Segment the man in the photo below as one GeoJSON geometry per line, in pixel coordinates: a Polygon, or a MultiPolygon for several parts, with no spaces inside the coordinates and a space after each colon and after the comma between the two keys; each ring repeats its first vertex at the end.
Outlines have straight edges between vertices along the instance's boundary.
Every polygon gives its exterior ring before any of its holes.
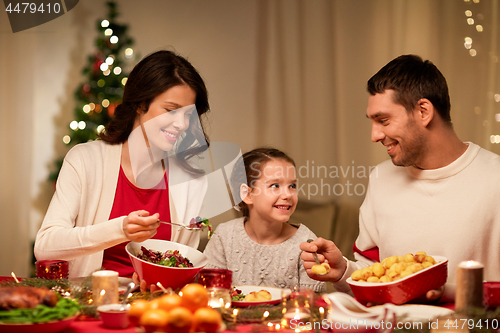
{"type": "MultiPolygon", "coordinates": [[[[359,215],[360,233],[354,245],[356,262],[346,260],[333,242],[319,238],[311,243],[301,243],[303,263],[309,275],[317,280],[332,281],[338,290],[350,291],[345,281],[355,269],[365,267],[390,256],[425,251],[430,255],[440,255],[448,258],[448,280],[442,300],[453,300],[457,265],[463,260],[476,260],[484,264],[484,280],[500,280],[500,204],[500,156],[485,150],[470,142],[462,142],[453,130],[450,114],[450,102],[446,80],[434,64],[414,55],[403,55],[388,63],[368,81],[367,89],[369,93],[367,116],[372,122],[371,140],[384,144],[392,161],[386,161],[377,166],[370,176],[368,190],[359,215]],[[319,251],[321,260],[327,259],[332,268],[326,276],[314,275],[311,270],[314,260],[311,253],[315,250],[319,251]]],[[[430,299],[441,297],[441,292],[429,291],[426,296],[430,299]]]]}

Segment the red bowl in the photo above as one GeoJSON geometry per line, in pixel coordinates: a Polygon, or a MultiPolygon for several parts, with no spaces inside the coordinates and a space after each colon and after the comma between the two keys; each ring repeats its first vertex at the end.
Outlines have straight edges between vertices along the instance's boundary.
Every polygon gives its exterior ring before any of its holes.
{"type": "Polygon", "coordinates": [[[203,253],[198,250],[182,244],[168,241],[154,239],[150,239],[143,242],[129,242],[126,247],[126,251],[130,258],[133,266],[140,279],[146,281],[148,286],[160,282],[163,287],[175,289],[183,287],[184,285],[193,281],[196,275],[207,263],[207,258],[203,253]],[[178,250],[181,255],[190,260],[194,267],[189,268],[171,267],[164,266],[145,261],[136,256],[141,250],[141,246],[151,250],[164,252],[168,250],[178,250]]]}
{"type": "Polygon", "coordinates": [[[493,308],[500,307],[500,282],[490,281],[486,281],[488,282],[483,282],[484,300],[484,304],[489,308],[493,308]]]}
{"type": "Polygon", "coordinates": [[[354,295],[359,302],[365,304],[369,302],[376,303],[384,303],[403,304],[425,294],[427,291],[439,288],[445,284],[447,279],[447,258],[439,256],[433,256],[437,263],[434,265],[399,280],[386,283],[374,283],[353,281],[349,276],[347,283],[349,284],[354,295]]]}

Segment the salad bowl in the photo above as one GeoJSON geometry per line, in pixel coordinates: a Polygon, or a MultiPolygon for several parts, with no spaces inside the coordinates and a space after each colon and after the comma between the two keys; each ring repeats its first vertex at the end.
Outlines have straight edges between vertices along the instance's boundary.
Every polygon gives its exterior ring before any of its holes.
{"type": "Polygon", "coordinates": [[[174,242],[154,239],[150,239],[142,242],[129,242],[126,247],[126,251],[129,256],[135,271],[138,275],[140,280],[145,280],[148,285],[160,283],[165,288],[171,288],[174,290],[183,287],[184,285],[193,281],[196,275],[207,263],[207,258],[202,252],[188,246],[174,242]],[[154,263],[141,259],[137,256],[142,253],[141,246],[152,251],[158,251],[163,253],[169,250],[176,251],[178,257],[182,262],[182,257],[188,259],[193,265],[193,267],[170,267],[154,263]]]}

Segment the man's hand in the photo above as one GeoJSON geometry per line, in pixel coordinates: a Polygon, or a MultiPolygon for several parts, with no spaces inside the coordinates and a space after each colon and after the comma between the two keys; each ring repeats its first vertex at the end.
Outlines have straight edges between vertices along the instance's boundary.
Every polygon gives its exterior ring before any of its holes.
{"type": "Polygon", "coordinates": [[[300,244],[300,249],[303,251],[301,257],[304,262],[304,267],[309,277],[319,281],[324,281],[337,282],[343,275],[347,268],[347,264],[341,252],[332,241],[324,239],[320,237],[310,243],[304,242],[300,244]],[[321,262],[328,262],[331,268],[327,274],[323,275],[317,275],[312,272],[312,266],[316,264],[312,252],[318,252],[318,257],[321,262]]]}
{"type": "Polygon", "coordinates": [[[157,233],[157,229],[161,223],[158,222],[159,216],[158,212],[151,216],[149,216],[149,212],[142,210],[138,210],[130,213],[123,221],[122,227],[126,236],[130,241],[141,242],[151,238],[157,233]]]}

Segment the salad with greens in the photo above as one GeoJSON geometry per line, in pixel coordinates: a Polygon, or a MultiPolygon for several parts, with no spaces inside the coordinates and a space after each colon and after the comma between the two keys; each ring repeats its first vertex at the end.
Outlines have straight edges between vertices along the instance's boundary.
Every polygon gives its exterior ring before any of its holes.
{"type": "Polygon", "coordinates": [[[141,253],[137,254],[138,258],[152,263],[161,265],[169,267],[178,267],[185,268],[194,267],[190,260],[184,257],[180,254],[178,250],[167,250],[166,252],[156,251],[150,250],[141,245],[141,253]]]}

